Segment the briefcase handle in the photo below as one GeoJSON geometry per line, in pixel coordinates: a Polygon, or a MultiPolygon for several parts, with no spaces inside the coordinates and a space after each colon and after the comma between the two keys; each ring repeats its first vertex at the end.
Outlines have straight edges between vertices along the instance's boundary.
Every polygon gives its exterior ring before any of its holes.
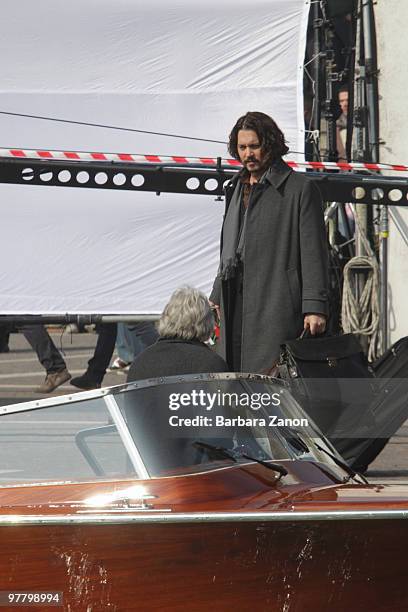
{"type": "Polygon", "coordinates": [[[333,337],[333,334],[328,333],[325,329],[324,333],[312,335],[309,328],[305,328],[302,332],[298,339],[305,339],[324,338],[333,337]]]}

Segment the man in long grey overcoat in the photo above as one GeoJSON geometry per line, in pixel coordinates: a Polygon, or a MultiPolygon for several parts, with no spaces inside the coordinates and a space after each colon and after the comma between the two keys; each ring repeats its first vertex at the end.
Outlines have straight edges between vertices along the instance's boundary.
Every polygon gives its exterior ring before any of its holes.
{"type": "Polygon", "coordinates": [[[243,169],[226,187],[226,208],[221,236],[221,253],[219,270],[210,299],[219,311],[221,318],[220,352],[234,371],[267,373],[278,359],[281,343],[299,336],[306,327],[312,335],[324,332],[328,310],[328,256],[321,198],[317,188],[304,174],[294,172],[281,158],[287,151],[283,133],[269,116],[259,112],[251,112],[240,118],[230,134],[229,153],[243,163],[243,169]]]}

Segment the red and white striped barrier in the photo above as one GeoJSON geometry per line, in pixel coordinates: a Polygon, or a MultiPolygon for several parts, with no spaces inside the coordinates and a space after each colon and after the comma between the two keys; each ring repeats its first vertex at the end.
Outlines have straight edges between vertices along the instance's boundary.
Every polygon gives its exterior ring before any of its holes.
{"type": "MultiPolygon", "coordinates": [[[[123,153],[57,151],[43,150],[15,149],[0,149],[0,157],[23,158],[27,159],[60,160],[95,162],[118,162],[155,164],[160,163],[168,163],[184,165],[196,164],[203,165],[217,165],[217,158],[197,157],[170,156],[146,155],[123,153]]],[[[222,159],[222,164],[238,167],[242,165],[237,160],[231,159],[222,159]]]]}
{"type": "MultiPolygon", "coordinates": [[[[21,149],[8,149],[0,148],[0,157],[32,159],[96,162],[119,162],[151,164],[163,163],[168,164],[216,166],[218,158],[173,156],[146,155],[122,153],[81,152],[21,149]]],[[[403,165],[357,162],[316,162],[308,161],[302,162],[286,161],[291,168],[307,168],[315,170],[337,170],[348,171],[357,170],[380,171],[385,170],[389,171],[408,172],[408,166],[403,165]]],[[[242,165],[237,160],[221,158],[222,166],[240,167],[242,165]]]]}

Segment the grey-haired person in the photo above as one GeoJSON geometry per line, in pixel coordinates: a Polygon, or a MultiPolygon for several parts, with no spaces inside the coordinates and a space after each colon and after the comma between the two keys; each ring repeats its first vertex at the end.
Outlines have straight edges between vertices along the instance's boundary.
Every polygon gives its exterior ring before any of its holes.
{"type": "Polygon", "coordinates": [[[183,374],[223,372],[230,370],[225,361],[205,344],[212,334],[214,327],[214,317],[208,298],[200,291],[191,287],[181,287],[174,292],[165,307],[158,323],[159,338],[156,343],[145,350],[136,358],[130,368],[128,381],[183,374]]]}

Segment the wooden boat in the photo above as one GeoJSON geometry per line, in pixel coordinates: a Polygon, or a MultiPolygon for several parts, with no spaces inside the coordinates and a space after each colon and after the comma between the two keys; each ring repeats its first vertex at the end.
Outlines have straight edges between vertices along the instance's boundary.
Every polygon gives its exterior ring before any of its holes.
{"type": "Polygon", "coordinates": [[[138,383],[1,408],[0,523],[0,605],[35,605],[43,611],[55,606],[72,611],[136,610],[241,611],[400,611],[408,606],[404,559],[408,541],[408,489],[397,485],[369,485],[360,475],[354,475],[312,425],[297,424],[305,416],[282,384],[262,376],[225,374],[175,377],[138,383]],[[213,428],[198,420],[196,425],[177,428],[169,425],[169,418],[215,417],[217,411],[225,418],[246,418],[250,423],[213,428]],[[181,394],[192,396],[194,390],[210,394],[237,394],[229,405],[182,406],[181,394]],[[241,405],[242,396],[262,393],[280,398],[279,405],[259,408],[241,405]],[[271,415],[288,421],[281,426],[262,425],[261,417],[269,423],[271,415]],[[14,598],[17,593],[26,595],[25,603],[14,598]]]}

